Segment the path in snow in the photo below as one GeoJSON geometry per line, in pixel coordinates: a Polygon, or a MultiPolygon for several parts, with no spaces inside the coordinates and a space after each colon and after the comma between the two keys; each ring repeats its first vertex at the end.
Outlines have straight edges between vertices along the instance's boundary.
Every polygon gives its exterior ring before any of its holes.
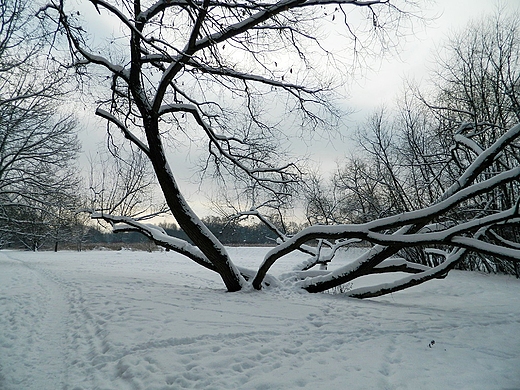
{"type": "MultiPolygon", "coordinates": [[[[169,253],[109,252],[82,252],[36,253],[0,251],[0,389],[68,389],[73,390],[108,389],[322,389],[341,388],[366,389],[520,389],[520,282],[510,277],[454,272],[447,278],[379,299],[361,301],[322,294],[313,295],[291,291],[278,291],[228,294],[215,275],[169,253]]],[[[265,249],[231,248],[240,265],[253,266],[252,261],[259,262],[265,249]]],[[[281,264],[281,272],[292,267],[291,261],[281,264]]]]}
{"type": "Polygon", "coordinates": [[[1,354],[0,389],[7,376],[11,378],[12,385],[17,389],[36,388],[40,383],[47,388],[61,389],[67,381],[67,367],[69,363],[68,353],[69,351],[67,335],[69,328],[69,315],[66,301],[60,286],[50,279],[41,271],[14,259],[9,255],[1,257],[0,285],[0,305],[1,309],[0,324],[0,342],[1,354]]]}

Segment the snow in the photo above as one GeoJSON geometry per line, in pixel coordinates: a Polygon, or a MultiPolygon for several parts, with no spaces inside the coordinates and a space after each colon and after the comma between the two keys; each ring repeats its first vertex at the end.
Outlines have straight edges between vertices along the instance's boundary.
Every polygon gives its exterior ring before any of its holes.
{"type": "MultiPolygon", "coordinates": [[[[75,390],[104,389],[446,389],[520,389],[520,281],[508,276],[452,271],[446,279],[432,281],[405,291],[372,300],[357,300],[329,294],[310,294],[286,288],[228,294],[216,274],[171,252],[96,251],[88,252],[33,252],[0,251],[0,390],[65,389],[75,390]]],[[[267,248],[226,248],[239,267],[256,268],[267,252],[267,248]]],[[[293,255],[277,262],[271,270],[276,276],[287,272],[306,257],[293,255]]],[[[340,266],[349,260],[347,255],[340,258],[340,266]]]]}

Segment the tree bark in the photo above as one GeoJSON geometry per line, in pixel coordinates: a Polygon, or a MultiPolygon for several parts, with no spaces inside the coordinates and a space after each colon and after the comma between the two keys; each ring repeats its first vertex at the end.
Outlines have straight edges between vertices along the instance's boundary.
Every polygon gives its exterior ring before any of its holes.
{"type": "Polygon", "coordinates": [[[238,291],[242,289],[242,278],[239,272],[231,261],[224,247],[196,215],[183,197],[170,169],[163,150],[158,128],[158,120],[151,119],[145,123],[145,127],[150,151],[150,158],[159,183],[167,203],[173,215],[180,227],[200,250],[202,251],[215,267],[226,285],[228,291],[233,292],[238,291]]]}

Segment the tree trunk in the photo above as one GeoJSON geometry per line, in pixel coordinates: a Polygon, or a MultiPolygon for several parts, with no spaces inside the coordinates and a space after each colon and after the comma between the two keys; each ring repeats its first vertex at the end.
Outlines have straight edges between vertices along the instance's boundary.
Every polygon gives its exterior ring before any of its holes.
{"type": "Polygon", "coordinates": [[[166,160],[159,133],[157,121],[151,121],[145,125],[150,151],[149,156],[166,201],[174,217],[181,228],[193,242],[213,264],[223,280],[229,292],[242,290],[242,277],[231,261],[224,247],[196,215],[183,197],[166,160]]]}

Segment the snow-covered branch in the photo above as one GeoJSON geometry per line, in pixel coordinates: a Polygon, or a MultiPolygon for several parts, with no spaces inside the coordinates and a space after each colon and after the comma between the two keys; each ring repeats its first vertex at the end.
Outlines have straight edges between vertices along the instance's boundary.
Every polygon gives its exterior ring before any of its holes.
{"type": "Polygon", "coordinates": [[[75,27],[69,22],[69,18],[63,8],[63,4],[50,3],[40,9],[39,13],[45,12],[49,9],[52,9],[58,12],[59,16],[59,23],[66,31],[70,46],[74,48],[76,52],[75,54],[80,54],[82,58],[76,58],[76,61],[74,65],[83,65],[92,63],[93,64],[101,65],[114,74],[128,81],[129,81],[129,74],[123,66],[115,64],[103,56],[94,54],[84,46],[80,37],[84,30],[80,27],[75,27]]]}
{"type": "Polygon", "coordinates": [[[261,280],[262,275],[267,272],[277,259],[295,250],[309,241],[322,238],[327,239],[342,239],[357,238],[384,245],[394,245],[398,247],[414,246],[428,244],[441,243],[452,235],[460,233],[499,222],[514,217],[517,211],[516,207],[493,216],[476,220],[439,232],[410,235],[407,228],[401,228],[402,230],[391,234],[379,233],[377,232],[402,226],[408,227],[423,221],[428,222],[432,219],[451,209],[465,200],[486,192],[504,183],[510,182],[520,177],[520,166],[459,191],[450,197],[434,205],[421,210],[414,211],[395,216],[375,220],[364,224],[317,226],[311,226],[301,231],[269,252],[260,267],[257,282],[261,280]]]}
{"type": "Polygon", "coordinates": [[[477,157],[456,182],[448,188],[441,198],[441,200],[449,197],[461,189],[472,183],[484,170],[488,168],[501,152],[517,138],[520,134],[520,123],[514,126],[503,135],[484,151],[477,156],[477,157]]]}
{"type": "MultiPolygon", "coordinates": [[[[271,221],[256,208],[253,208],[248,211],[242,211],[231,217],[232,218],[240,218],[246,216],[252,216],[257,218],[272,232],[278,237],[277,241],[283,242],[289,239],[289,236],[283,232],[271,221]]],[[[304,253],[306,253],[314,257],[318,254],[314,247],[307,245],[302,245],[298,250],[304,253]]]]}
{"type": "Polygon", "coordinates": [[[448,256],[444,262],[437,266],[428,270],[400,279],[392,283],[385,283],[373,286],[358,288],[347,292],[345,295],[356,298],[371,298],[395,292],[424,283],[426,281],[436,278],[441,278],[449,272],[466,253],[465,249],[459,249],[448,256]]]}
{"type": "Polygon", "coordinates": [[[504,246],[520,250],[520,243],[509,240],[506,239],[495,232],[494,230],[490,229],[488,232],[491,236],[504,246]]]}
{"type": "Polygon", "coordinates": [[[184,240],[169,236],[163,229],[154,225],[142,223],[128,217],[122,216],[116,216],[99,212],[91,212],[91,219],[101,219],[111,224],[113,228],[114,232],[124,232],[133,231],[141,233],[158,245],[165,248],[181,254],[187,257],[208,269],[216,271],[214,266],[198,248],[184,240]]]}

